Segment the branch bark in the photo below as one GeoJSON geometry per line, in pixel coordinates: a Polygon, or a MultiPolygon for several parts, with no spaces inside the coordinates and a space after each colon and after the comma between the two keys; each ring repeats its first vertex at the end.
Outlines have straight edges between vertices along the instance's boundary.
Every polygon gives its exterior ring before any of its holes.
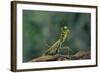
{"type": "Polygon", "coordinates": [[[90,59],[90,52],[88,50],[87,52],[83,51],[80,51],[75,54],[71,56],[65,55],[57,55],[59,56],[55,55],[51,56],[52,55],[47,55],[38,57],[34,59],[34,58],[29,62],[39,62],[52,61],[59,61],[68,60],[72,60],[85,59],[90,59]]]}

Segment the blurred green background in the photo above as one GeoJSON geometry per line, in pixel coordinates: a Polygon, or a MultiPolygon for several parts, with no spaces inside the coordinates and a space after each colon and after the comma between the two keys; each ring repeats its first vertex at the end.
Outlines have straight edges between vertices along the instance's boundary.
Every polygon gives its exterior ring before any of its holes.
{"type": "Polygon", "coordinates": [[[91,14],[89,13],[83,13],[67,12],[60,12],[48,11],[44,11],[28,10],[23,10],[23,62],[27,62],[34,58],[35,58],[41,55],[45,50],[49,48],[47,45],[51,46],[55,42],[56,42],[59,37],[60,33],[61,27],[66,26],[64,25],[68,26],[71,32],[70,36],[69,37],[64,43],[63,45],[66,46],[66,45],[70,47],[74,52],[75,54],[77,51],[84,50],[90,50],[91,46],[90,48],[91,43],[90,45],[91,37],[90,39],[91,34],[91,30],[90,26],[91,22],[90,24],[91,20],[90,22],[91,14]]]}

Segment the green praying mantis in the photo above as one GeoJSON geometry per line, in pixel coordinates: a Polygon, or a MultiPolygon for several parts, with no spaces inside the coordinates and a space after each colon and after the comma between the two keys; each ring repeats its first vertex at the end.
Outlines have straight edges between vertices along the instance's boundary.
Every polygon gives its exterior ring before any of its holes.
{"type": "Polygon", "coordinates": [[[42,54],[45,55],[54,55],[58,54],[59,50],[62,46],[63,42],[67,39],[70,33],[70,31],[67,26],[63,26],[65,27],[61,28],[61,33],[59,39],[49,48],[42,54]]]}

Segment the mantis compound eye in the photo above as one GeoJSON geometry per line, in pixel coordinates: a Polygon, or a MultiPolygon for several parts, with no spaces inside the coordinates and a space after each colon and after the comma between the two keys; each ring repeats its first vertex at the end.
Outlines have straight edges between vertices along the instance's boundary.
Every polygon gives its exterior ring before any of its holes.
{"type": "Polygon", "coordinates": [[[65,29],[65,30],[69,28],[66,26],[64,26],[63,29],[65,29]]]}

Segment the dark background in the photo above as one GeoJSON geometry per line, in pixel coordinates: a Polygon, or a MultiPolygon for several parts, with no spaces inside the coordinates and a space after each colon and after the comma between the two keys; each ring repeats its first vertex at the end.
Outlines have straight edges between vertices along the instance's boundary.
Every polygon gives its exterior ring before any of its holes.
{"type": "Polygon", "coordinates": [[[58,40],[60,33],[61,28],[66,25],[70,29],[71,33],[68,39],[67,38],[63,45],[63,46],[67,46],[66,45],[70,47],[74,52],[75,54],[77,51],[88,50],[90,51],[90,43],[91,30],[90,26],[91,22],[90,20],[91,16],[90,13],[83,13],[67,12],[61,12],[45,11],[23,10],[23,62],[25,62],[30,61],[30,60],[39,56],[41,56],[41,55],[45,50],[49,48],[47,45],[51,46],[53,44],[58,40]]]}

